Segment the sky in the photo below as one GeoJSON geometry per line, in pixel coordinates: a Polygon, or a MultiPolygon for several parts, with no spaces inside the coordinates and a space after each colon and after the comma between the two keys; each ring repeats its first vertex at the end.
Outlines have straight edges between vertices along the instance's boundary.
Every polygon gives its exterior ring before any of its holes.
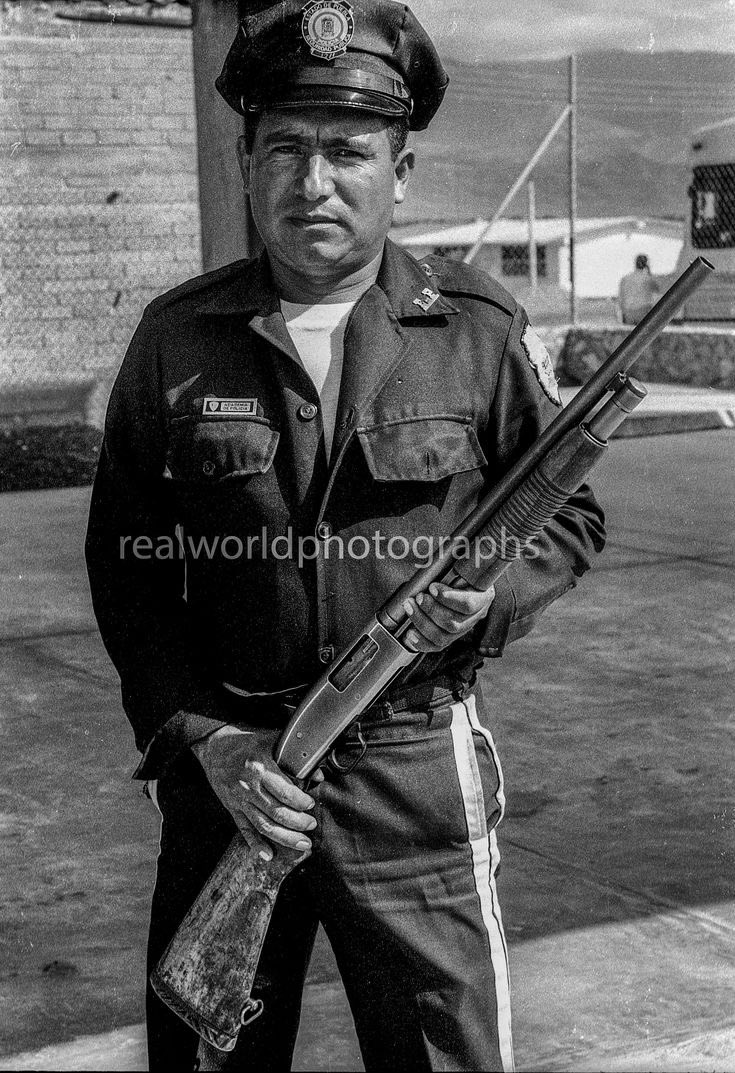
{"type": "Polygon", "coordinates": [[[468,62],[552,57],[597,49],[623,49],[631,51],[705,50],[735,52],[735,0],[408,0],[409,5],[431,35],[443,55],[468,62]]]}

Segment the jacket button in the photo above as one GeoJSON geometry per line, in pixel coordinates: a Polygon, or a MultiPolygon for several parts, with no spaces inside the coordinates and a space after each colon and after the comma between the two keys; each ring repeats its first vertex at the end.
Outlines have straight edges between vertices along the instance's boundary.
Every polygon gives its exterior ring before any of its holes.
{"type": "Polygon", "coordinates": [[[324,646],[319,651],[319,659],[322,664],[327,664],[333,661],[334,655],[334,650],[333,646],[324,646]]]}
{"type": "Polygon", "coordinates": [[[317,406],[309,403],[303,403],[298,410],[298,414],[301,419],[305,421],[310,421],[314,419],[317,414],[317,406]]]}
{"type": "Polygon", "coordinates": [[[202,466],[202,470],[205,475],[210,476],[214,474],[216,470],[216,466],[214,462],[210,460],[205,460],[202,466]]]}
{"type": "Polygon", "coordinates": [[[316,528],[316,536],[320,539],[326,540],[330,538],[332,534],[332,526],[327,522],[324,521],[319,523],[316,528]]]}

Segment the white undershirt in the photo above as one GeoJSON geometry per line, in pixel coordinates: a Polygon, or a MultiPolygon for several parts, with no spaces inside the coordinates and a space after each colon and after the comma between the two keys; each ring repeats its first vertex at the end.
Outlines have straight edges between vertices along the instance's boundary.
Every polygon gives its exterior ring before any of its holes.
{"type": "Polygon", "coordinates": [[[281,298],[280,305],[290,335],[306,370],[314,383],[321,400],[322,418],[327,455],[329,459],[334,433],[344,355],[344,337],[348,319],[357,299],[345,302],[323,302],[313,305],[288,302],[281,298]]]}
{"type": "Polygon", "coordinates": [[[322,421],[327,457],[329,459],[333,442],[344,357],[344,340],[348,320],[354,306],[376,281],[382,257],[382,252],[353,277],[353,281],[339,291],[326,295],[317,302],[305,304],[280,300],[280,308],[291,338],[305,368],[314,383],[321,401],[322,421]]]}

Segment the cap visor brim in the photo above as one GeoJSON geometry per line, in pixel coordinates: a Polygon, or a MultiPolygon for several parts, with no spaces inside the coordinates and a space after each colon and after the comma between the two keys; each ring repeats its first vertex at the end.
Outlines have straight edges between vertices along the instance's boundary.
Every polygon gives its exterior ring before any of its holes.
{"type": "Polygon", "coordinates": [[[347,107],[395,118],[403,116],[408,118],[408,108],[398,100],[394,101],[381,94],[327,85],[311,85],[290,88],[283,99],[276,98],[269,102],[270,107],[282,109],[296,109],[301,107],[320,106],[347,107]]]}

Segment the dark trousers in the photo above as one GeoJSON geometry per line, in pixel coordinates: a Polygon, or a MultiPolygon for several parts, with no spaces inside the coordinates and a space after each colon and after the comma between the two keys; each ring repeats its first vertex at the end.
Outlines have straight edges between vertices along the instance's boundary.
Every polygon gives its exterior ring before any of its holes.
{"type": "MultiPolygon", "coordinates": [[[[243,1031],[222,1069],[289,1071],[299,1023],[303,985],[319,921],[332,945],[349,1001],[366,1070],[512,1070],[507,956],[494,878],[498,860],[494,828],[503,813],[502,775],[490,734],[478,723],[473,696],[423,712],[404,712],[387,721],[363,726],[368,751],[355,769],[345,776],[325,769],[326,780],[315,792],[317,826],[312,854],[283,884],[264,946],[252,995],[264,1001],[264,1013],[243,1031]]],[[[188,753],[159,784],[157,797],[164,817],[150,932],[149,963],[152,968],[235,832],[231,819],[214,796],[196,759],[188,753]]],[[[198,1037],[149,990],[147,1000],[150,1071],[194,1068],[198,1037]]],[[[348,763],[359,745],[346,743],[339,758],[348,763]]]]}

